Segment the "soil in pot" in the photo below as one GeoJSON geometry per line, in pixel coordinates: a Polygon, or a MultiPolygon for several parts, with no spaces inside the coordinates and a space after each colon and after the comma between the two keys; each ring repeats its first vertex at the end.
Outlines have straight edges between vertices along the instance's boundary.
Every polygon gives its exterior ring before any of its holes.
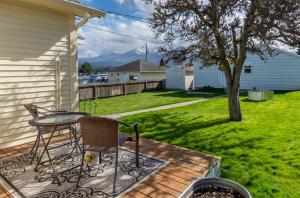
{"type": "Polygon", "coordinates": [[[240,193],[229,188],[221,187],[217,186],[207,185],[208,186],[204,186],[196,190],[191,197],[192,198],[244,198],[244,196],[240,194],[240,193]]]}

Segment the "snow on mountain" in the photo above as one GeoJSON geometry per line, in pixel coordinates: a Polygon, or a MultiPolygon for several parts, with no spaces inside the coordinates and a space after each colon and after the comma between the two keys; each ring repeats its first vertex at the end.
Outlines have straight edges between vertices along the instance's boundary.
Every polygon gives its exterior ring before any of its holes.
{"type": "MultiPolygon", "coordinates": [[[[104,54],[96,57],[90,58],[79,58],[79,66],[80,66],[85,62],[89,62],[96,68],[103,68],[114,67],[134,61],[140,59],[144,59],[145,61],[146,57],[145,50],[143,49],[136,49],[123,53],[114,53],[104,54]]],[[[161,56],[158,52],[150,51],[148,53],[148,61],[151,62],[158,64],[160,63],[161,56]]]]}

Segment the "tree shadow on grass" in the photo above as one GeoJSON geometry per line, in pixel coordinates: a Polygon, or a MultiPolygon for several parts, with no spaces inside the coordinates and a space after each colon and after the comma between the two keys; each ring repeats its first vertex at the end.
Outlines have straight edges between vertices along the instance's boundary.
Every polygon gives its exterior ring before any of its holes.
{"type": "Polygon", "coordinates": [[[240,135],[239,134],[247,132],[243,127],[239,126],[233,127],[235,128],[230,127],[227,129],[220,127],[231,122],[228,118],[205,119],[203,115],[197,116],[197,120],[193,117],[185,118],[185,112],[173,112],[171,113],[163,113],[155,114],[151,113],[147,115],[123,118],[128,123],[138,122],[141,136],[146,138],[153,139],[168,143],[181,142],[177,145],[201,151],[201,148],[209,143],[214,144],[218,141],[218,145],[214,146],[215,149],[210,152],[214,152],[217,150],[228,149],[236,147],[245,147],[251,149],[259,145],[258,142],[263,141],[264,138],[260,136],[259,137],[255,136],[255,137],[240,135]],[[226,145],[221,143],[226,141],[226,145]],[[196,142],[200,142],[198,146],[196,142]]]}
{"type": "Polygon", "coordinates": [[[124,118],[125,121],[130,123],[135,122],[139,123],[141,136],[147,138],[154,139],[168,143],[172,143],[177,141],[180,139],[182,145],[189,148],[189,143],[193,135],[197,135],[196,139],[201,139],[201,141],[209,141],[212,139],[216,139],[226,135],[229,133],[236,132],[233,130],[225,130],[221,132],[212,133],[208,135],[207,133],[201,135],[201,131],[205,131],[207,129],[229,123],[231,121],[226,118],[218,118],[209,120],[205,120],[204,116],[197,116],[197,119],[192,117],[188,118],[184,118],[185,113],[183,112],[180,113],[175,112],[171,113],[167,113],[151,114],[141,117],[130,117],[124,118]],[[199,135],[197,134],[199,130],[199,135]]]}
{"type": "Polygon", "coordinates": [[[263,103],[268,101],[270,100],[256,101],[247,99],[249,98],[245,98],[241,100],[242,102],[251,103],[263,103]]]}
{"type": "Polygon", "coordinates": [[[161,92],[157,94],[156,95],[156,96],[165,97],[169,97],[186,98],[196,98],[194,97],[205,98],[211,97],[219,95],[223,94],[221,93],[202,94],[189,94],[185,91],[175,91],[173,92],[167,92],[165,93],[161,92]]]}

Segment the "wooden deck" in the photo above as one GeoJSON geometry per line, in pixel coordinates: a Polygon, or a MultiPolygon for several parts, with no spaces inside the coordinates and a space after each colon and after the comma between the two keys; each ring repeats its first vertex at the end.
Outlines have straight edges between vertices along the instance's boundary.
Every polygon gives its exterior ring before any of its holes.
{"type": "MultiPolygon", "coordinates": [[[[140,152],[143,154],[164,160],[168,162],[167,165],[123,196],[123,198],[135,197],[140,198],[157,198],[161,197],[165,198],[174,197],[178,197],[191,183],[191,182],[199,177],[206,176],[212,168],[220,162],[220,158],[214,156],[210,156],[179,147],[150,140],[142,139],[140,142],[140,152]]],[[[1,159],[29,151],[32,145],[33,144],[24,144],[16,147],[0,150],[0,159],[1,159]]],[[[0,198],[11,198],[12,196],[6,191],[2,185],[0,185],[0,198]]],[[[124,146],[130,149],[133,149],[135,144],[132,142],[127,142],[124,146]]],[[[57,138],[53,141],[61,141],[66,138],[63,136],[57,138]]]]}

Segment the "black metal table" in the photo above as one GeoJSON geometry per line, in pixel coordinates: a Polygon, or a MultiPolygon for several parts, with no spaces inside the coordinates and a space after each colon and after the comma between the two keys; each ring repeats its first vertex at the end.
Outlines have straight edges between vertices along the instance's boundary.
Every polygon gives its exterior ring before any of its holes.
{"type": "Polygon", "coordinates": [[[42,127],[48,127],[53,129],[48,133],[46,134],[50,134],[50,136],[47,142],[45,142],[46,137],[42,136],[45,135],[39,131],[38,134],[40,137],[44,146],[44,148],[41,155],[38,159],[35,169],[36,171],[42,159],[44,154],[46,153],[49,162],[53,172],[54,179],[56,179],[58,183],[60,186],[60,182],[58,178],[58,174],[54,167],[52,162],[53,160],[49,154],[49,150],[63,146],[64,146],[73,142],[70,141],[69,143],[63,144],[49,148],[49,143],[50,143],[53,136],[56,131],[57,127],[65,125],[69,125],[72,126],[72,133],[74,137],[75,141],[74,142],[74,146],[70,155],[71,155],[75,148],[79,148],[81,151],[79,144],[79,138],[76,137],[76,125],[81,117],[91,115],[87,113],[77,112],[63,112],[65,113],[60,113],[52,114],[40,117],[39,118],[30,120],[29,122],[32,126],[36,126],[38,130],[42,127]]]}

